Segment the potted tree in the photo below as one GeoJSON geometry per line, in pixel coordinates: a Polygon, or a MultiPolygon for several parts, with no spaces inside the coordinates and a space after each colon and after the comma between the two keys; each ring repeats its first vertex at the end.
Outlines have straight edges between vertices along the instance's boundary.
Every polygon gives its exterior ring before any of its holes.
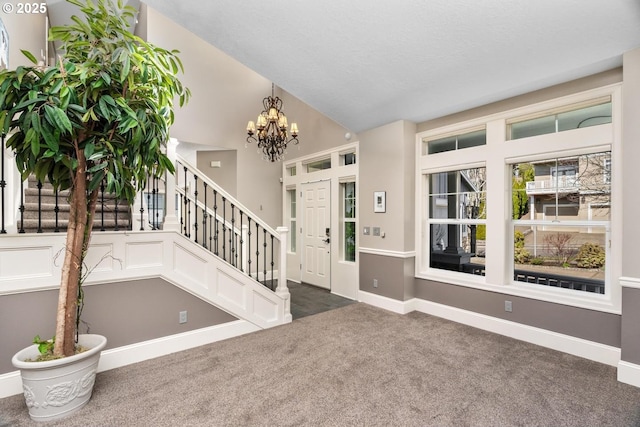
{"type": "Polygon", "coordinates": [[[83,344],[82,334],[79,342],[90,349],[84,353],[75,355],[78,342],[79,307],[83,262],[89,247],[96,205],[101,184],[111,193],[132,203],[138,191],[144,188],[148,177],[174,172],[174,167],[163,152],[174,119],[173,106],[176,101],[183,105],[191,94],[175,75],[183,69],[176,51],[168,51],[146,42],[129,31],[129,22],[133,21],[136,10],[113,0],[66,0],[83,12],[72,18],[73,24],[50,28],[48,40],[58,42],[60,55],[55,65],[45,67],[38,64],[33,54],[22,51],[34,65],[0,72],[0,130],[9,137],[6,145],[14,151],[17,166],[24,180],[33,173],[42,183],[46,179],[58,190],[69,189],[70,212],[60,286],[54,339],[42,342],[18,353],[12,360],[21,371],[26,398],[32,419],[43,420],[57,418],[70,412],[63,404],[78,408],[89,400],[97,362],[86,362],[80,378],[71,380],[56,379],[56,384],[44,387],[24,385],[27,370],[84,358],[85,354],[97,356],[107,340],[89,336],[83,344]],[[32,357],[40,350],[50,350],[57,360],[42,362],[24,362],[24,357],[32,357]],[[72,401],[71,397],[80,397],[80,403],[72,401]],[[55,410],[52,416],[47,410],[55,410]]]}

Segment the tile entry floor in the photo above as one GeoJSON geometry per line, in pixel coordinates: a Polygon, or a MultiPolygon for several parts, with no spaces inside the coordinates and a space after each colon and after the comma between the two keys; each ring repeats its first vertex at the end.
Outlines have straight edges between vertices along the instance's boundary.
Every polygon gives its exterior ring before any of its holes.
{"type": "Polygon", "coordinates": [[[307,316],[342,307],[356,302],[357,301],[331,294],[329,290],[324,289],[311,285],[303,283],[297,283],[289,281],[287,283],[291,296],[291,312],[293,320],[307,316]]]}

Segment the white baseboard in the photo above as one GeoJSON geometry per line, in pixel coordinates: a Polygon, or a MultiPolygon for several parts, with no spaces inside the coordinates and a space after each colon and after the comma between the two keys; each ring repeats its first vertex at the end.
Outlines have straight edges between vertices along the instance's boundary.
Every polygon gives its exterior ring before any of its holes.
{"type": "Polygon", "coordinates": [[[619,366],[621,350],[618,348],[551,331],[485,315],[478,313],[424,300],[415,298],[404,302],[365,292],[359,291],[359,301],[401,314],[405,314],[415,310],[488,331],[524,341],[612,366],[619,366]]]}
{"type": "MultiPolygon", "coordinates": [[[[103,351],[98,368],[98,372],[105,371],[196,347],[253,332],[261,329],[247,321],[238,320],[219,325],[133,344],[103,351]]],[[[23,393],[21,377],[19,371],[15,371],[0,375],[0,398],[7,397],[23,393]]]]}
{"type": "Polygon", "coordinates": [[[414,310],[412,303],[415,299],[408,301],[401,301],[360,290],[358,291],[357,300],[395,313],[402,314],[406,314],[414,310]]]}
{"type": "Polygon", "coordinates": [[[635,386],[636,387],[640,387],[640,365],[639,365],[624,361],[619,361],[618,366],[617,377],[618,381],[635,386]]]}

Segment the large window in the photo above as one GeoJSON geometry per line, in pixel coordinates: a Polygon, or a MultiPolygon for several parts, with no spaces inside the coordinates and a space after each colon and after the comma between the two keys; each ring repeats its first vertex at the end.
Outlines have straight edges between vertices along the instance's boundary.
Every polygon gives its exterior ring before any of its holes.
{"type": "Polygon", "coordinates": [[[621,214],[615,209],[621,197],[616,186],[620,182],[621,172],[618,167],[622,153],[618,148],[621,138],[621,85],[612,85],[497,113],[493,109],[489,115],[420,132],[416,139],[418,153],[416,179],[418,217],[416,223],[416,276],[427,281],[448,283],[608,312],[616,312],[621,306],[621,285],[612,279],[622,275],[621,254],[621,214]],[[479,134],[480,130],[487,143],[479,143],[479,134]]]}
{"type": "Polygon", "coordinates": [[[343,229],[342,236],[342,249],[344,262],[345,261],[355,262],[356,250],[356,191],[355,182],[342,183],[342,203],[343,207],[342,212],[342,223],[343,229]]]}
{"type": "Polygon", "coordinates": [[[608,235],[610,224],[611,188],[610,184],[611,152],[600,152],[576,156],[538,160],[531,162],[522,162],[511,165],[512,175],[512,197],[513,201],[512,218],[514,264],[513,271],[515,281],[603,294],[605,293],[605,272],[608,235]]]}
{"type": "Polygon", "coordinates": [[[486,208],[486,167],[481,167],[428,174],[429,188],[429,256],[431,268],[455,271],[471,274],[484,275],[484,247],[486,208]]]}

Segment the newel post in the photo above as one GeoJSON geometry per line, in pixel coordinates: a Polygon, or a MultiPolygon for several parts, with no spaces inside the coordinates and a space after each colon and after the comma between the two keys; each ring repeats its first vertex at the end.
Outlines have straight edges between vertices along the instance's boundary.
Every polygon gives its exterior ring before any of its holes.
{"type": "Polygon", "coordinates": [[[278,284],[276,290],[276,294],[283,298],[285,301],[285,309],[284,318],[285,322],[291,322],[292,318],[290,308],[290,293],[287,286],[287,262],[288,232],[288,228],[281,226],[276,229],[279,235],[280,248],[278,274],[278,284]]]}
{"type": "MultiPolygon", "coordinates": [[[[165,216],[163,224],[163,230],[180,232],[180,225],[176,213],[175,199],[176,191],[176,177],[168,175],[166,182],[166,195],[165,199],[166,201],[165,216]]],[[[176,174],[178,165],[177,160],[177,154],[176,152],[179,141],[175,138],[170,138],[167,144],[167,156],[176,169],[176,174]]]]}

